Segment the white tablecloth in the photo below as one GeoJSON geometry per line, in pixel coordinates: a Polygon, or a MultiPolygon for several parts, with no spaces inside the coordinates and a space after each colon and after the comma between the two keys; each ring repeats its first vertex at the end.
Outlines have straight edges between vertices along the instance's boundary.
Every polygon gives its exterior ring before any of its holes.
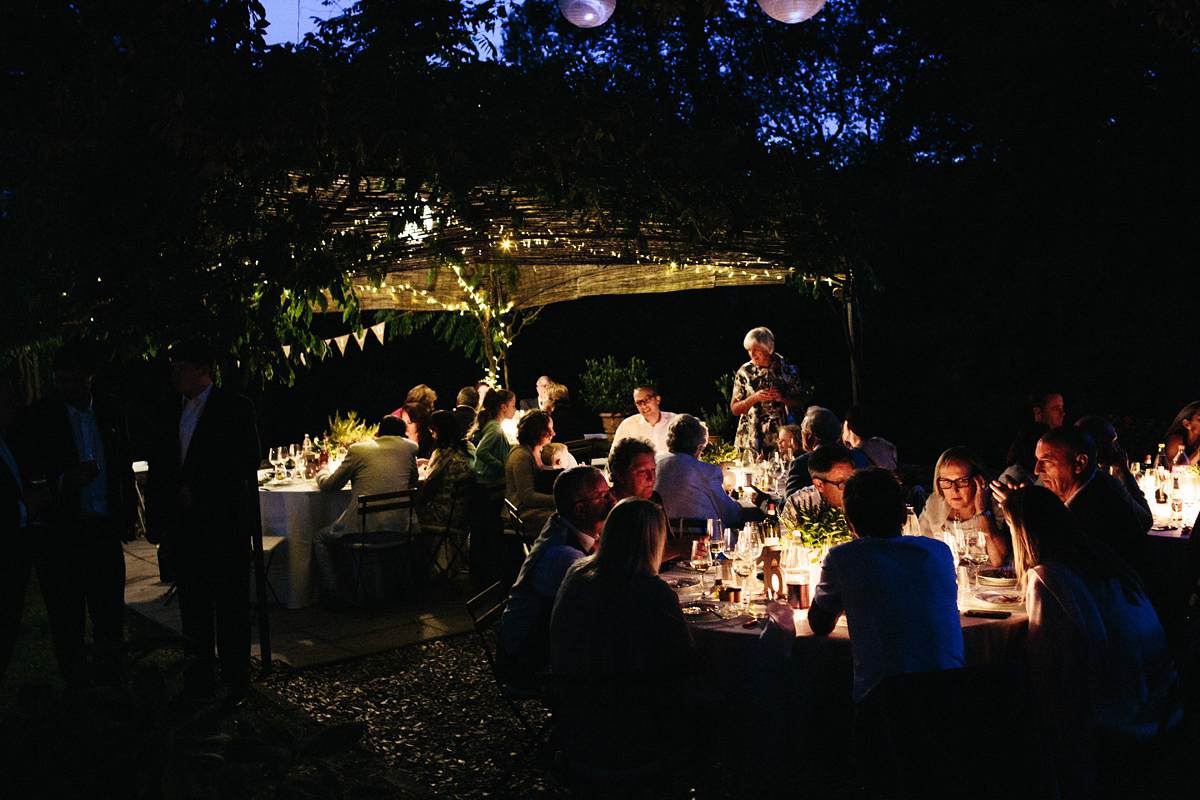
{"type": "Polygon", "coordinates": [[[331,525],[348,507],[352,496],[349,486],[338,492],[320,492],[314,482],[305,481],[287,485],[260,487],[260,502],[263,536],[283,536],[287,539],[276,556],[269,577],[272,585],[282,602],[289,608],[302,608],[315,602],[316,578],[312,555],[312,543],[315,532],[331,525]]]}
{"type": "MultiPolygon", "coordinates": [[[[748,615],[724,620],[711,613],[687,617],[706,682],[725,699],[730,731],[752,732],[746,757],[777,765],[792,764],[812,746],[849,742],[852,711],[851,694],[853,668],[848,630],[840,623],[829,636],[815,636],[807,624],[807,611],[796,611],[793,616],[795,637],[776,626],[764,637],[764,623],[744,628],[748,615]]],[[[1024,656],[1028,619],[1022,609],[1004,621],[961,616],[966,664],[970,665],[995,663],[1024,656]]],[[[699,577],[694,573],[677,569],[663,575],[668,581],[699,577]]],[[[696,596],[695,588],[675,589],[685,605],[696,596]]],[[[706,586],[712,586],[715,570],[706,577],[706,586]]]]}

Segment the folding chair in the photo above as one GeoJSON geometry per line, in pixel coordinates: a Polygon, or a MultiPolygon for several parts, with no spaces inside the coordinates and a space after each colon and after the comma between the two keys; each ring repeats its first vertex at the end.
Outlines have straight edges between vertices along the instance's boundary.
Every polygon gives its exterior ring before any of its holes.
{"type": "Polygon", "coordinates": [[[705,537],[708,532],[708,519],[698,518],[673,518],[668,521],[669,530],[668,539],[675,539],[691,538],[696,539],[705,537]]]}
{"type": "Polygon", "coordinates": [[[471,521],[475,515],[475,510],[483,503],[483,488],[476,481],[472,480],[460,485],[452,495],[447,525],[435,525],[421,522],[421,536],[432,540],[429,558],[425,566],[424,574],[428,574],[436,569],[437,577],[451,577],[454,565],[464,559],[471,532],[471,521]],[[448,555],[445,564],[439,564],[439,557],[444,550],[448,555]]]}
{"type": "Polygon", "coordinates": [[[522,539],[527,541],[531,538],[528,533],[526,525],[520,515],[517,506],[505,497],[503,507],[507,513],[504,523],[505,531],[510,532],[522,539]]]}
{"type": "Polygon", "coordinates": [[[542,735],[533,725],[518,703],[519,700],[534,700],[547,704],[550,696],[548,692],[532,690],[513,686],[505,682],[498,669],[494,650],[489,637],[502,617],[508,597],[508,588],[500,582],[496,582],[466,602],[466,608],[481,642],[488,665],[502,697],[535,746],[540,744],[542,735]]]}
{"type": "Polygon", "coordinates": [[[286,542],[286,537],[282,536],[268,535],[262,535],[262,542],[263,551],[267,558],[264,570],[267,588],[274,599],[277,605],[284,605],[278,596],[276,590],[271,581],[270,576],[271,570],[279,547],[286,542]]]}
{"type": "Polygon", "coordinates": [[[357,601],[358,593],[362,589],[365,603],[369,598],[363,576],[362,561],[367,554],[383,554],[400,550],[410,544],[414,515],[415,490],[402,490],[369,495],[359,495],[357,512],[360,519],[360,533],[344,536],[335,541],[335,546],[348,548],[353,556],[355,571],[355,589],[352,602],[357,601]],[[408,510],[408,532],[382,530],[368,531],[368,517],[375,514],[403,510],[408,510]]]}

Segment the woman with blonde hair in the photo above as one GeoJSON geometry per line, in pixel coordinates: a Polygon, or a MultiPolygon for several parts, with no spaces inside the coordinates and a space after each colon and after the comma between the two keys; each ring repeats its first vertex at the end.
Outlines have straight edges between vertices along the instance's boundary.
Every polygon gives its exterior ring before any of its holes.
{"type": "Polygon", "coordinates": [[[1009,557],[1009,536],[1003,507],[993,507],[983,462],[968,447],[951,447],[939,457],[934,470],[934,492],[930,496],[920,517],[920,530],[923,535],[935,538],[957,529],[968,535],[982,533],[986,536],[989,562],[992,566],[1001,566],[1009,557]]]}
{"type": "Polygon", "coordinates": [[[663,745],[672,738],[664,735],[672,715],[663,712],[678,702],[684,674],[694,668],[694,647],[679,602],[671,588],[657,577],[667,533],[666,517],[658,505],[640,498],[627,498],[615,504],[604,525],[595,555],[578,560],[566,575],[558,593],[551,622],[554,674],[561,676],[564,702],[555,713],[568,756],[598,766],[617,768],[635,766],[663,757],[663,745]]]}

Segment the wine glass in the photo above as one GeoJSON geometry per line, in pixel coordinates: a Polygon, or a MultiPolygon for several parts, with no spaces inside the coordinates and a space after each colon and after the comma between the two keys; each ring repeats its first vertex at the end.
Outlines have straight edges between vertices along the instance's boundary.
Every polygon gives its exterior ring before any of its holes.
{"type": "Polygon", "coordinates": [[[273,479],[278,480],[280,479],[279,471],[281,464],[280,452],[278,447],[270,447],[268,453],[268,460],[273,468],[272,475],[273,479]]]}
{"type": "Polygon", "coordinates": [[[979,568],[989,561],[989,557],[987,549],[987,535],[979,530],[966,534],[967,544],[966,558],[971,567],[973,585],[977,585],[979,568]]]}
{"type": "Polygon", "coordinates": [[[292,478],[298,462],[297,457],[300,452],[300,447],[294,443],[288,446],[287,456],[288,472],[288,477],[292,478]]]}
{"type": "Polygon", "coordinates": [[[712,568],[713,564],[707,541],[701,539],[693,542],[693,547],[691,557],[690,566],[695,570],[701,574],[700,594],[703,597],[707,591],[705,585],[705,574],[712,568]]]}

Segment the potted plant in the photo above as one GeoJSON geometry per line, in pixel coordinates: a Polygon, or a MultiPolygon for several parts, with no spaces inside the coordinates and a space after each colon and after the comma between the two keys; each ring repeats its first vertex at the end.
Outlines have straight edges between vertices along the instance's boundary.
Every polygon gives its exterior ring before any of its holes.
{"type": "Polygon", "coordinates": [[[603,422],[605,431],[611,439],[622,419],[635,413],[636,409],[633,402],[633,392],[637,385],[651,383],[646,363],[636,357],[631,357],[627,365],[620,364],[610,355],[601,360],[585,360],[585,369],[580,377],[581,395],[583,402],[599,414],[603,422]]]}

